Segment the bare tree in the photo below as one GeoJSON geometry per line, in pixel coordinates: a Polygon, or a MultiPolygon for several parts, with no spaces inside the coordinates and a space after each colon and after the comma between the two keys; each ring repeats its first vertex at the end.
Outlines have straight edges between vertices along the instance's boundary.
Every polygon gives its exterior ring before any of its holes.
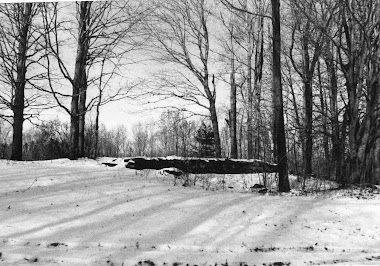
{"type": "MultiPolygon", "coordinates": [[[[55,59],[56,67],[72,87],[71,95],[57,91],[50,81],[50,91],[61,107],[71,116],[71,158],[75,159],[84,155],[84,139],[85,115],[94,106],[102,105],[108,102],[124,98],[127,94],[125,88],[120,86],[107,96],[103,90],[111,87],[102,85],[102,78],[105,74],[107,78],[119,76],[121,66],[125,65],[129,60],[124,56],[138,47],[139,43],[135,38],[141,36],[136,27],[150,9],[143,7],[140,2],[120,1],[90,2],[86,1],[76,3],[77,14],[74,28],[59,17],[58,3],[53,3],[45,9],[45,18],[52,17],[53,24],[46,19],[47,28],[53,28],[54,32],[48,34],[46,39],[48,48],[48,68],[49,74],[53,68],[51,59],[55,59]],[[76,38],[76,53],[74,75],[70,74],[68,65],[65,61],[65,55],[61,52],[63,41],[59,34],[66,36],[70,34],[76,38]],[[89,87],[97,87],[102,96],[94,94],[89,100],[89,87]],[[68,97],[72,100],[70,109],[62,102],[62,97],[68,97]],[[68,33],[65,27],[70,27],[68,33]]],[[[51,75],[49,81],[54,80],[51,75]]]]}
{"type": "MultiPolygon", "coordinates": [[[[271,0],[272,10],[270,18],[272,22],[273,33],[272,40],[272,98],[274,118],[274,128],[273,141],[275,145],[275,157],[278,163],[279,181],[279,191],[286,192],[290,190],[288,175],[288,168],[285,133],[283,102],[282,86],[281,69],[281,51],[280,8],[280,0],[271,0]]],[[[249,11],[245,8],[236,5],[230,1],[224,1],[222,2],[231,9],[251,15],[258,15],[262,17],[269,17],[262,12],[258,13],[249,11]]],[[[261,73],[258,72],[259,76],[257,81],[259,82],[261,73]]],[[[248,59],[251,59],[249,55],[248,53],[248,59]]],[[[261,56],[258,52],[257,56],[261,56]]],[[[261,46],[258,50],[261,51],[261,46]]]]}
{"type": "Polygon", "coordinates": [[[247,148],[247,158],[260,157],[261,143],[260,137],[262,133],[261,122],[262,111],[261,111],[263,67],[264,63],[264,20],[267,16],[269,5],[263,1],[252,1],[250,2],[246,1],[237,1],[234,3],[227,1],[222,1],[223,5],[232,13],[235,21],[235,32],[233,37],[235,44],[235,48],[233,52],[237,61],[241,63],[244,67],[243,78],[246,91],[245,92],[243,101],[246,108],[247,148]]]}
{"type": "Polygon", "coordinates": [[[294,19],[292,33],[292,38],[290,48],[290,58],[296,73],[300,76],[303,83],[305,119],[305,126],[302,136],[305,142],[304,148],[305,170],[305,176],[312,174],[313,136],[313,80],[315,76],[315,70],[322,53],[323,45],[326,39],[325,32],[330,27],[334,12],[335,6],[328,5],[324,5],[323,1],[318,5],[313,1],[304,1],[301,3],[296,2],[293,6],[292,14],[294,19]],[[300,9],[305,10],[316,19],[319,21],[323,21],[324,27],[320,28],[313,27],[312,23],[311,23],[300,9]],[[294,49],[297,44],[299,45],[299,56],[294,55],[294,49]],[[294,39],[298,37],[297,41],[294,39]]]}
{"type": "Polygon", "coordinates": [[[327,8],[328,13],[333,13],[334,29],[325,29],[326,20],[320,21],[314,13],[300,8],[304,16],[313,24],[314,28],[323,29],[325,35],[328,40],[328,46],[324,47],[323,55],[328,70],[331,87],[330,103],[331,107],[333,131],[333,154],[343,153],[348,150],[348,154],[342,154],[348,158],[345,163],[346,167],[342,167],[341,162],[343,158],[338,157],[335,163],[337,177],[342,183],[363,182],[377,183],[380,169],[379,158],[379,135],[378,131],[379,99],[379,29],[379,3],[375,1],[363,1],[351,0],[347,1],[338,1],[335,8],[327,8]],[[339,86],[336,82],[343,72],[344,85],[340,92],[341,103],[344,107],[340,116],[343,121],[338,121],[339,114],[337,98],[339,86]],[[346,134],[348,138],[348,149],[344,149],[346,134]]]}
{"type": "Polygon", "coordinates": [[[236,159],[237,159],[238,154],[237,153],[237,86],[235,77],[236,73],[235,64],[235,59],[233,49],[233,25],[231,26],[230,43],[232,52],[230,53],[231,55],[231,60],[230,58],[231,63],[230,84],[230,104],[229,117],[229,121],[228,126],[229,124],[230,140],[231,158],[236,159]]]}
{"type": "Polygon", "coordinates": [[[341,181],[343,180],[343,168],[344,150],[346,136],[346,132],[347,116],[344,116],[342,126],[340,126],[339,117],[339,108],[338,99],[339,89],[338,84],[337,63],[336,65],[337,58],[336,47],[334,47],[333,43],[330,39],[324,48],[323,52],[323,56],[326,66],[329,83],[330,90],[329,91],[329,97],[331,117],[331,135],[332,149],[331,154],[332,164],[332,168],[334,172],[336,180],[341,181]]]}
{"type": "Polygon", "coordinates": [[[210,74],[210,38],[209,27],[211,11],[210,2],[205,0],[198,1],[194,0],[184,1],[186,0],[176,1],[172,0],[159,3],[155,11],[153,16],[147,26],[152,36],[152,48],[158,55],[155,59],[159,62],[169,63],[180,67],[175,76],[160,74],[161,85],[153,93],[169,98],[177,98],[207,109],[209,113],[213,128],[215,140],[215,157],[221,157],[221,148],[218,119],[216,109],[216,85],[215,76],[210,74]]]}
{"type": "Polygon", "coordinates": [[[118,101],[123,99],[132,97],[130,92],[139,87],[145,82],[143,81],[136,81],[130,84],[126,84],[122,87],[116,90],[112,91],[112,82],[115,76],[119,76],[117,73],[117,65],[114,65],[113,68],[106,70],[106,58],[104,57],[100,67],[99,79],[95,83],[98,89],[98,95],[94,98],[95,114],[95,120],[94,144],[94,152],[90,155],[94,157],[94,158],[98,157],[99,130],[100,120],[100,108],[105,105],[109,103],[114,101],[118,101]]]}
{"type": "Polygon", "coordinates": [[[281,77],[281,41],[280,18],[280,0],[271,0],[272,6],[272,15],[273,37],[273,52],[272,75],[273,81],[272,85],[274,116],[274,141],[276,144],[276,157],[278,165],[279,179],[279,191],[284,192],[288,192],[290,188],[288,177],[288,169],[285,134],[283,104],[282,86],[281,77]]]}
{"type": "Polygon", "coordinates": [[[4,110],[4,113],[0,114],[0,118],[5,119],[13,125],[12,160],[22,160],[23,128],[24,120],[30,118],[38,113],[37,108],[41,105],[39,109],[45,108],[40,95],[34,91],[30,93],[34,88],[38,87],[44,76],[39,65],[40,65],[43,53],[41,53],[42,47],[40,44],[42,33],[36,22],[40,9],[38,4],[32,3],[17,3],[13,4],[0,4],[0,17],[1,21],[0,34],[0,82],[1,86],[0,103],[0,109],[4,110]],[[14,114],[6,113],[10,109],[14,114]]]}
{"type": "Polygon", "coordinates": [[[165,155],[166,156],[175,155],[185,157],[192,155],[194,151],[193,151],[195,131],[195,123],[189,120],[184,113],[180,111],[175,111],[169,110],[162,113],[158,122],[158,126],[156,134],[157,136],[156,140],[158,143],[158,149],[160,149],[155,152],[161,156],[165,155]]]}
{"type": "Polygon", "coordinates": [[[346,81],[348,99],[346,110],[348,117],[348,130],[350,177],[348,182],[369,182],[373,183],[379,180],[380,166],[379,152],[380,148],[379,119],[380,93],[379,85],[380,65],[379,50],[380,52],[380,34],[379,30],[380,16],[379,10],[380,4],[378,1],[368,1],[364,2],[351,0],[353,1],[346,1],[341,5],[340,14],[341,23],[342,27],[339,33],[339,57],[340,65],[346,81]]]}

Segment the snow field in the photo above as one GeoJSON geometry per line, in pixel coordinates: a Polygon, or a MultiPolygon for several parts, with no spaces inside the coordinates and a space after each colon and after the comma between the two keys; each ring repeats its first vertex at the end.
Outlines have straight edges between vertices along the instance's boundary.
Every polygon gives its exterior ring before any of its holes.
{"type": "Polygon", "coordinates": [[[129,170],[121,166],[110,168],[92,160],[70,161],[65,159],[41,162],[18,162],[0,161],[0,265],[28,265],[32,263],[40,265],[150,265],[174,265],[178,263],[193,265],[256,265],[272,265],[276,262],[294,265],[336,264],[347,265],[380,265],[380,198],[372,192],[371,197],[357,197],[361,192],[354,193],[333,191],[309,196],[296,196],[296,192],[281,195],[268,193],[263,195],[249,190],[249,186],[257,181],[253,176],[244,177],[247,181],[239,181],[239,176],[228,177],[213,176],[216,188],[207,190],[198,185],[189,187],[173,186],[173,178],[169,176],[156,176],[154,172],[129,170]],[[219,183],[223,178],[229,182],[219,183]],[[229,189],[230,182],[235,189],[229,189]]]}

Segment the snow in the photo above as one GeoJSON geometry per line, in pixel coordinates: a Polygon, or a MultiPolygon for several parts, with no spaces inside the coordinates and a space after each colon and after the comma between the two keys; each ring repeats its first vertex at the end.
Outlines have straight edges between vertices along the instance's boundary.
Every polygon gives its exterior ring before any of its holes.
{"type": "MultiPolygon", "coordinates": [[[[173,177],[156,175],[153,171],[137,171],[125,168],[123,159],[116,159],[117,167],[107,167],[100,163],[108,158],[97,161],[86,159],[75,161],[65,159],[37,162],[13,162],[0,160],[0,265],[28,265],[32,263],[44,265],[182,265],[241,265],[329,265],[333,264],[348,265],[380,265],[380,199],[378,191],[360,190],[328,191],[311,194],[297,193],[296,182],[292,180],[295,190],[291,193],[282,194],[274,193],[259,194],[246,189],[259,177],[238,175],[223,177],[234,184],[234,189],[222,189],[216,185],[208,190],[196,187],[173,186],[173,177]],[[250,180],[251,184],[242,185],[237,189],[240,180],[250,180]]],[[[209,179],[219,180],[224,178],[216,175],[209,179]]]]}

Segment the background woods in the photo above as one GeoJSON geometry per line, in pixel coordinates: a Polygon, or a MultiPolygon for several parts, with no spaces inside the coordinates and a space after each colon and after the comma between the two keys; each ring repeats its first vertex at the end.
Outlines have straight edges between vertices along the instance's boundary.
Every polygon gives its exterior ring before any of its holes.
{"type": "Polygon", "coordinates": [[[254,158],[276,162],[281,166],[282,190],[287,191],[287,173],[296,174],[305,178],[313,175],[346,183],[380,183],[380,4],[376,1],[282,0],[215,0],[147,1],[121,1],[0,4],[0,157],[15,160],[35,160],[65,157],[69,158],[108,156],[160,156],[254,158]],[[117,105],[127,113],[136,104],[144,113],[155,114],[148,120],[135,113],[135,119],[112,127],[102,117],[106,105],[117,105]]]}

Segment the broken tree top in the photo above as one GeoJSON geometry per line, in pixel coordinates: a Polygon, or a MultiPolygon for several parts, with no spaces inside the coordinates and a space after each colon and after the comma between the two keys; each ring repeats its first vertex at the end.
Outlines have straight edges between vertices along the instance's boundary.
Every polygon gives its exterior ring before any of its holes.
{"type": "Polygon", "coordinates": [[[177,168],[184,172],[198,174],[206,173],[227,174],[253,173],[266,172],[277,172],[277,165],[259,160],[233,159],[199,158],[168,157],[133,157],[124,159],[127,168],[139,170],[148,169],[156,169],[156,170],[173,167],[177,168]]]}

